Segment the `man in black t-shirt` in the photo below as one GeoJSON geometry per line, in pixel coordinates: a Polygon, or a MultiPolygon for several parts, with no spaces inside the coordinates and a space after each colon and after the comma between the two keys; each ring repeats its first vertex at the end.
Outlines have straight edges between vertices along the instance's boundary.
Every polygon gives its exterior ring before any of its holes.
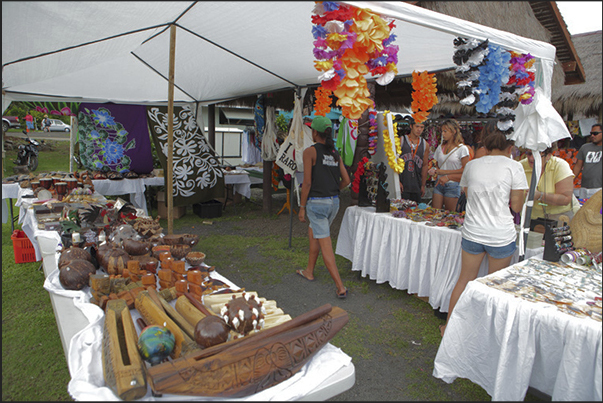
{"type": "Polygon", "coordinates": [[[429,155],[429,151],[427,143],[421,136],[425,126],[421,123],[416,123],[413,119],[410,122],[410,133],[401,139],[401,156],[405,162],[405,167],[402,173],[399,174],[400,182],[401,198],[414,201],[420,204],[422,196],[424,196],[427,177],[427,172],[429,155]]]}

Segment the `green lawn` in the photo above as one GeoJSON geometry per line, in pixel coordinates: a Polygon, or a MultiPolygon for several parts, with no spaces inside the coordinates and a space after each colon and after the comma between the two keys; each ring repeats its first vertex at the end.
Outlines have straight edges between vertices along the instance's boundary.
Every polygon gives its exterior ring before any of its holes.
{"type": "MultiPolygon", "coordinates": [[[[11,223],[2,224],[2,401],[24,401],[73,400],[67,391],[67,384],[71,378],[59,334],[49,294],[42,288],[45,279],[43,271],[39,270],[41,262],[15,264],[13,245],[11,238],[11,223]]],[[[69,170],[69,141],[48,141],[52,150],[40,151],[39,166],[35,173],[69,170]]],[[[8,150],[4,162],[4,176],[12,176],[13,161],[16,157],[16,150],[8,150]]],[[[18,216],[19,208],[14,206],[14,214],[18,216]]]]}

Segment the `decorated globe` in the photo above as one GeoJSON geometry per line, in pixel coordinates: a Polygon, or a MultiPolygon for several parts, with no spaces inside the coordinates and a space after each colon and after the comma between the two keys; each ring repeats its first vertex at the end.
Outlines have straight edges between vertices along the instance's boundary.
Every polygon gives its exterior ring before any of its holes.
{"type": "Polygon", "coordinates": [[[163,327],[155,325],[144,327],[138,339],[138,349],[143,359],[153,365],[161,363],[173,351],[175,344],[175,338],[171,331],[167,327],[163,327]]]}

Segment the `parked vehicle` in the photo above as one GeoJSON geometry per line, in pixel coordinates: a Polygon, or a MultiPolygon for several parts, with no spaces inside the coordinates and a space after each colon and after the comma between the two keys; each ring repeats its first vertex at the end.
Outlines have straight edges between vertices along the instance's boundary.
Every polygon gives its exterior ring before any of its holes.
{"type": "Polygon", "coordinates": [[[32,172],[36,170],[38,166],[38,156],[39,152],[38,147],[41,144],[35,140],[29,138],[26,130],[23,130],[27,144],[23,145],[24,144],[19,145],[18,148],[17,159],[13,162],[19,166],[27,166],[30,172],[32,172]]]}
{"type": "Polygon", "coordinates": [[[3,131],[6,132],[11,128],[19,128],[21,127],[19,119],[17,116],[3,116],[2,119],[2,123],[3,131]]]}
{"type": "Polygon", "coordinates": [[[51,120],[51,124],[49,128],[49,131],[71,132],[71,126],[58,119],[49,119],[51,120]]]}

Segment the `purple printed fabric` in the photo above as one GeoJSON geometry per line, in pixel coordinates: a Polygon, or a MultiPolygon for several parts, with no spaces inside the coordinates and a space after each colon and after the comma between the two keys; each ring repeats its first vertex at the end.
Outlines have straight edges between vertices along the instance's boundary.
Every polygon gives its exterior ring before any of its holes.
{"type": "Polygon", "coordinates": [[[78,119],[78,125],[81,161],[85,168],[91,170],[100,170],[107,166],[111,171],[122,172],[132,171],[141,174],[150,173],[153,169],[153,163],[150,138],[147,124],[146,107],[141,105],[130,105],[82,103],[79,108],[78,119]]]}

